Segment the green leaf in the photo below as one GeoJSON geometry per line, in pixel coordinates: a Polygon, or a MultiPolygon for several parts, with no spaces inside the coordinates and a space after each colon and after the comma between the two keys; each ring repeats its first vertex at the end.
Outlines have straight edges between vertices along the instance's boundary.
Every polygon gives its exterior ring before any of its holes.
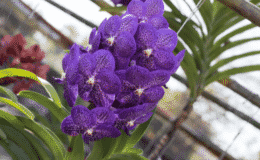
{"type": "Polygon", "coordinates": [[[66,118],[69,114],[69,113],[65,108],[61,108],[55,103],[48,98],[36,92],[30,91],[20,91],[18,95],[22,97],[28,98],[35,101],[36,102],[40,104],[49,109],[52,114],[61,122],[62,122],[64,118],[66,118]]]}
{"type": "Polygon", "coordinates": [[[217,41],[214,45],[220,47],[222,43],[224,43],[231,38],[236,35],[243,33],[243,32],[248,31],[248,30],[253,28],[257,26],[253,24],[249,24],[245,26],[240,28],[236,29],[233,31],[227,34],[217,41]]]}
{"type": "Polygon", "coordinates": [[[206,85],[207,85],[215,81],[229,77],[229,76],[241,73],[249,72],[254,71],[259,71],[260,69],[260,65],[251,65],[253,66],[249,66],[234,68],[227,70],[218,73],[213,76],[211,76],[208,80],[207,78],[206,85]]]}
{"type": "Polygon", "coordinates": [[[66,152],[65,160],[83,160],[84,158],[84,145],[83,140],[81,136],[75,136],[74,138],[73,136],[69,145],[69,148],[71,150],[66,152]]]}
{"type": "Polygon", "coordinates": [[[211,67],[210,68],[208,72],[208,76],[212,76],[210,75],[219,69],[217,68],[221,68],[220,67],[225,65],[233,61],[241,58],[246,57],[253,55],[260,54],[260,51],[254,51],[252,52],[244,53],[240,55],[230,57],[230,58],[223,59],[221,60],[211,67]]]}
{"type": "Polygon", "coordinates": [[[43,79],[39,77],[38,77],[33,73],[29,71],[21,69],[11,68],[6,69],[0,70],[0,78],[11,77],[23,77],[27,78],[32,79],[42,84],[42,85],[46,90],[49,95],[57,105],[61,108],[62,106],[61,102],[56,91],[52,85],[50,83],[43,79]]]}
{"type": "Polygon", "coordinates": [[[37,152],[30,143],[29,143],[27,138],[25,138],[23,134],[18,130],[12,126],[9,122],[2,118],[0,118],[0,128],[3,129],[8,139],[14,142],[26,153],[30,160],[31,159],[38,159],[38,154],[37,152]]]}
{"type": "Polygon", "coordinates": [[[24,77],[35,80],[35,81],[40,82],[36,75],[33,73],[29,71],[21,69],[11,68],[6,69],[0,70],[0,78],[11,77],[24,77]]]}
{"type": "Polygon", "coordinates": [[[245,43],[256,40],[260,40],[260,37],[257,37],[253,38],[248,38],[240,40],[239,40],[232,42],[228,43],[226,46],[222,47],[217,47],[214,49],[213,50],[210,54],[210,61],[212,61],[216,58],[222,53],[227,50],[238,46],[245,43]]]}
{"type": "Polygon", "coordinates": [[[114,153],[121,153],[125,148],[127,141],[130,137],[130,136],[126,134],[123,130],[121,130],[121,134],[117,139],[116,137],[117,145],[117,146],[115,150],[114,149],[114,153]]]}
{"type": "Polygon", "coordinates": [[[33,120],[35,117],[31,111],[21,104],[17,102],[17,103],[12,101],[12,100],[6,98],[0,97],[0,102],[1,102],[8,105],[13,107],[17,109],[24,114],[29,118],[33,120]]]}
{"type": "Polygon", "coordinates": [[[56,160],[63,160],[63,157],[65,153],[65,149],[64,146],[59,145],[62,144],[60,140],[56,137],[53,136],[54,132],[52,135],[49,130],[47,130],[44,126],[33,121],[25,118],[23,117],[17,117],[25,126],[28,130],[32,131],[35,135],[37,137],[42,140],[45,144],[50,150],[54,156],[56,160]]]}
{"type": "Polygon", "coordinates": [[[7,153],[11,156],[12,160],[19,160],[24,159],[22,160],[28,159],[29,159],[29,158],[22,149],[18,146],[12,141],[7,139],[2,139],[1,141],[0,139],[0,144],[7,152],[7,153]]]}
{"type": "Polygon", "coordinates": [[[58,95],[58,94],[53,86],[47,81],[39,77],[38,78],[40,81],[42,85],[45,89],[54,102],[58,105],[59,108],[62,108],[62,104],[58,95]]]}
{"type": "Polygon", "coordinates": [[[102,160],[103,156],[103,150],[104,148],[102,146],[102,142],[100,141],[95,141],[94,146],[90,154],[87,159],[90,160],[102,160]]]}
{"type": "Polygon", "coordinates": [[[23,129],[24,127],[23,123],[19,120],[16,118],[17,117],[13,115],[2,110],[0,110],[0,118],[3,118],[4,119],[17,128],[23,129]]]}
{"type": "Polygon", "coordinates": [[[36,151],[37,151],[39,158],[39,159],[50,160],[54,158],[49,151],[47,151],[45,147],[41,141],[33,135],[28,132],[23,130],[22,133],[27,139],[30,144],[32,145],[35,150],[36,151]]]}
{"type": "Polygon", "coordinates": [[[143,154],[143,150],[136,148],[128,148],[124,151],[127,153],[134,153],[139,155],[143,154]]]}
{"type": "Polygon", "coordinates": [[[5,87],[1,86],[0,87],[0,92],[8,96],[12,101],[17,102],[18,102],[18,100],[16,96],[12,91],[5,87]]]}
{"type": "Polygon", "coordinates": [[[6,136],[2,129],[0,129],[0,138],[1,136],[0,140],[4,140],[8,138],[6,136]]]}
{"type": "Polygon", "coordinates": [[[108,158],[112,155],[116,148],[117,143],[118,141],[114,138],[104,138],[101,140],[100,141],[102,144],[103,151],[103,155],[102,158],[108,158]]]}
{"type": "Polygon", "coordinates": [[[106,7],[100,8],[100,11],[114,12],[119,12],[126,11],[127,7],[126,6],[122,6],[120,7],[106,7]]]}
{"type": "Polygon", "coordinates": [[[134,153],[124,153],[122,154],[116,154],[114,155],[110,158],[107,160],[148,160],[148,159],[144,157],[134,153]]]}

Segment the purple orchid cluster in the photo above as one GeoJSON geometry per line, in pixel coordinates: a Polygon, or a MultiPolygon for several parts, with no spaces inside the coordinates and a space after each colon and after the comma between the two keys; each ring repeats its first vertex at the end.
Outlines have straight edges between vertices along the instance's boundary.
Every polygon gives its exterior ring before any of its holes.
{"type": "Polygon", "coordinates": [[[172,30],[168,29],[169,24],[163,16],[164,8],[162,0],[147,0],[144,2],[140,0],[133,0],[128,6],[126,13],[121,16],[114,16],[103,21],[97,31],[94,27],[90,35],[88,46],[85,48],[76,44],[71,47],[70,52],[66,54],[62,62],[63,69],[66,74],[64,78],[57,80],[64,85],[64,96],[68,103],[72,108],[71,115],[65,118],[61,124],[61,128],[63,132],[71,136],[76,136],[80,134],[86,143],[108,137],[115,138],[121,135],[120,130],[124,130],[129,136],[129,131],[134,129],[137,125],[146,122],[153,114],[152,110],[156,107],[158,102],[164,96],[164,89],[162,88],[179,66],[184,56],[184,50],[175,56],[172,52],[177,43],[177,34],[172,30]],[[92,102],[96,107],[90,110],[86,107],[81,105],[74,106],[78,95],[84,100],[92,102]]]}

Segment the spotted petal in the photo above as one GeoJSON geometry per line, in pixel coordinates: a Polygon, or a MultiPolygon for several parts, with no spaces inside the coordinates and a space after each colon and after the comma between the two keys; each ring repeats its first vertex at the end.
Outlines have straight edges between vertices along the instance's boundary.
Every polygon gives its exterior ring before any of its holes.
{"type": "Polygon", "coordinates": [[[96,123],[96,118],[95,114],[91,113],[91,112],[87,107],[80,105],[76,105],[78,106],[73,107],[71,111],[71,116],[74,123],[80,127],[87,129],[92,128],[96,123]]]}
{"type": "Polygon", "coordinates": [[[164,5],[162,0],[146,0],[145,3],[147,6],[147,11],[145,15],[145,16],[149,18],[155,15],[161,15],[162,17],[164,10],[164,5]]]}
{"type": "Polygon", "coordinates": [[[148,69],[136,65],[136,66],[129,67],[126,72],[126,77],[129,82],[133,84],[137,87],[145,86],[151,79],[151,74],[148,69]]]}
{"type": "Polygon", "coordinates": [[[139,25],[135,35],[136,45],[137,43],[137,48],[139,48],[143,50],[147,49],[152,48],[154,47],[155,43],[157,40],[156,29],[150,24],[146,23],[143,23],[139,24],[139,25]]]}
{"type": "Polygon", "coordinates": [[[115,138],[119,137],[121,134],[121,132],[116,128],[112,126],[103,124],[99,124],[101,125],[97,125],[97,126],[93,131],[91,134],[86,133],[82,135],[82,137],[85,143],[89,144],[90,141],[96,141],[106,137],[115,138]]]}
{"type": "Polygon", "coordinates": [[[97,73],[101,70],[104,69],[112,71],[116,70],[115,69],[115,61],[113,56],[111,52],[107,50],[102,49],[97,51],[93,54],[93,55],[96,62],[95,71],[95,73],[97,73]]]}
{"type": "Polygon", "coordinates": [[[136,45],[134,37],[129,32],[125,31],[121,33],[120,34],[117,38],[116,43],[115,41],[114,52],[115,54],[122,57],[129,57],[129,58],[135,53],[136,49],[136,45]]]}
{"type": "Polygon", "coordinates": [[[144,17],[143,16],[146,12],[146,6],[142,1],[136,0],[132,0],[129,4],[127,8],[127,12],[125,13],[130,14],[131,14],[137,17],[138,18],[144,17]]]}
{"type": "Polygon", "coordinates": [[[185,49],[181,51],[176,55],[175,60],[176,58],[176,63],[174,67],[171,72],[171,74],[175,73],[178,68],[180,65],[180,64],[184,57],[185,53],[185,49]]]}
{"type": "Polygon", "coordinates": [[[164,93],[164,91],[162,87],[153,87],[155,88],[150,88],[144,91],[143,96],[144,94],[143,103],[156,103],[163,97],[164,93]]]}
{"type": "Polygon", "coordinates": [[[107,70],[103,70],[103,71],[99,73],[96,77],[96,78],[98,82],[97,82],[100,86],[103,92],[104,91],[106,93],[111,94],[115,94],[120,91],[121,84],[120,80],[115,73],[107,70]]]}
{"type": "Polygon", "coordinates": [[[75,104],[78,94],[78,86],[77,84],[73,85],[69,84],[65,79],[64,92],[64,97],[68,103],[70,107],[73,107],[75,104]]]}
{"type": "Polygon", "coordinates": [[[80,127],[75,124],[72,119],[71,115],[70,115],[64,119],[61,124],[61,128],[62,132],[71,136],[77,136],[80,132],[80,127]]]}
{"type": "Polygon", "coordinates": [[[172,52],[175,47],[176,47],[178,39],[177,37],[177,33],[172,30],[168,29],[161,29],[157,31],[157,34],[158,38],[156,44],[156,49],[162,49],[172,52]]]}
{"type": "Polygon", "coordinates": [[[152,24],[157,30],[163,28],[168,28],[169,26],[168,22],[167,21],[163,16],[159,15],[151,17],[148,21],[148,23],[152,24]]]}
{"type": "Polygon", "coordinates": [[[140,124],[144,123],[150,119],[153,113],[154,112],[150,112],[148,113],[143,115],[136,119],[134,123],[136,124],[140,124]]]}
{"type": "Polygon", "coordinates": [[[115,121],[115,114],[111,111],[110,110],[110,109],[103,107],[97,107],[93,109],[92,108],[91,112],[95,113],[95,114],[97,118],[97,123],[101,123],[105,124],[104,123],[108,124],[113,125],[115,121]]]}
{"type": "Polygon", "coordinates": [[[126,15],[122,17],[122,22],[120,26],[119,32],[127,31],[133,35],[135,34],[138,26],[138,20],[134,15],[130,14],[126,14],[126,15]]]}

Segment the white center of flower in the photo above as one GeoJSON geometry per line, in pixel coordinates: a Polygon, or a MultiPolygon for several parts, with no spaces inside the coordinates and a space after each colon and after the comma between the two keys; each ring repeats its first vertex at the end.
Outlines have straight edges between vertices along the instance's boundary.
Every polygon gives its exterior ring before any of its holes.
{"type": "Polygon", "coordinates": [[[92,45],[90,44],[88,44],[87,47],[87,51],[90,51],[92,49],[92,45]]]}
{"type": "Polygon", "coordinates": [[[127,122],[127,125],[131,127],[134,126],[134,120],[127,122]]]}
{"type": "Polygon", "coordinates": [[[65,79],[66,73],[62,73],[61,78],[61,79],[65,79]]]}
{"type": "Polygon", "coordinates": [[[92,85],[94,85],[95,81],[95,80],[94,76],[93,76],[89,78],[87,82],[88,83],[92,85]]]}
{"type": "Polygon", "coordinates": [[[147,49],[143,51],[146,56],[149,57],[152,53],[153,50],[151,49],[147,49]]]}
{"type": "Polygon", "coordinates": [[[143,88],[139,88],[135,90],[135,94],[139,96],[141,96],[144,90],[143,88]]]}
{"type": "Polygon", "coordinates": [[[115,37],[115,36],[108,38],[107,40],[111,47],[114,43],[115,37]]]}
{"type": "Polygon", "coordinates": [[[93,131],[92,127],[91,129],[86,130],[85,134],[87,134],[91,136],[93,132],[93,131]]]}

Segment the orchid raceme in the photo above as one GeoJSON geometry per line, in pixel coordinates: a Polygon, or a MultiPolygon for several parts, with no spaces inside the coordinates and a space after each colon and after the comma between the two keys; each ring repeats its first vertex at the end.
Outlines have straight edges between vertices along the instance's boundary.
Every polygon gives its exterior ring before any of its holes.
{"type": "Polygon", "coordinates": [[[90,37],[89,44],[86,48],[75,43],[71,48],[70,52],[65,55],[62,66],[65,73],[65,78],[55,80],[64,85],[64,96],[68,103],[72,109],[70,115],[64,119],[61,125],[61,130],[65,133],[71,136],[76,136],[80,134],[86,143],[99,140],[106,137],[115,138],[121,135],[120,129],[129,135],[129,131],[135,129],[136,126],[149,120],[153,113],[151,112],[156,106],[158,102],[164,95],[164,91],[162,87],[166,84],[170,77],[177,69],[184,56],[184,50],[175,56],[172,52],[177,44],[177,34],[173,30],[167,29],[169,25],[163,16],[164,8],[162,0],[146,0],[145,2],[138,0],[134,0],[129,3],[126,13],[121,16],[113,16],[103,21],[98,29],[94,28],[91,33],[90,37]],[[94,103],[95,108],[90,110],[86,107],[80,105],[74,106],[78,95],[84,100],[94,103]]]}

